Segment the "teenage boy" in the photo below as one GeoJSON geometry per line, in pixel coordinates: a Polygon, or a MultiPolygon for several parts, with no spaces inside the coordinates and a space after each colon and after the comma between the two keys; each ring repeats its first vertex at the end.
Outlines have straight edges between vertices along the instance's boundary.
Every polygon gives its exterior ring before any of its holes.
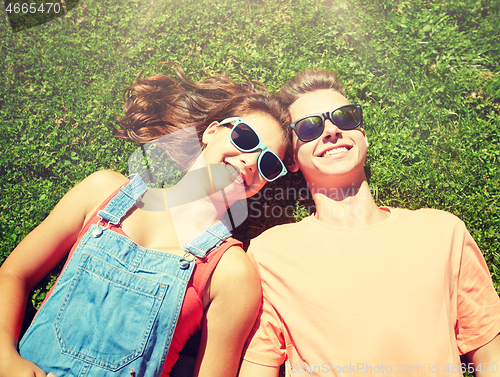
{"type": "Polygon", "coordinates": [[[308,70],[299,74],[281,89],[280,97],[289,110],[292,120],[294,155],[292,170],[301,170],[313,195],[317,212],[298,223],[278,226],[267,231],[252,241],[248,253],[260,272],[264,294],[263,305],[243,358],[239,377],[277,377],[281,363],[286,362],[286,375],[379,376],[385,374],[404,376],[461,376],[464,371],[475,372],[476,376],[500,376],[500,299],[493,286],[489,272],[480,251],[461,221],[451,213],[430,209],[414,211],[377,206],[370,192],[363,167],[369,144],[363,128],[361,106],[349,104],[344,89],[334,73],[323,70],[308,70]],[[467,363],[461,363],[460,355],[467,355],[467,363]]]}

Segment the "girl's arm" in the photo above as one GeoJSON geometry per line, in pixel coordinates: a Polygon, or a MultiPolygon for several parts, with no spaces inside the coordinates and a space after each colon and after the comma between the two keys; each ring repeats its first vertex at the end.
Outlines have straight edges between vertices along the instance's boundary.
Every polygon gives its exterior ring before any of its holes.
{"type": "Polygon", "coordinates": [[[261,287],[258,274],[243,250],[239,247],[230,247],[219,262],[209,282],[209,290],[210,303],[206,311],[202,331],[202,337],[197,359],[194,377],[200,377],[225,376],[230,377],[236,376],[245,342],[254,324],[261,302],[261,287]]]}
{"type": "Polygon", "coordinates": [[[17,342],[24,315],[26,303],[30,290],[64,258],[72,246],[85,222],[102,201],[106,199],[113,191],[127,180],[123,175],[109,171],[101,171],[91,175],[76,186],[67,193],[43,222],[24,238],[2,265],[0,271],[0,377],[33,376],[44,377],[45,373],[33,364],[21,358],[17,352],[17,342]]]}

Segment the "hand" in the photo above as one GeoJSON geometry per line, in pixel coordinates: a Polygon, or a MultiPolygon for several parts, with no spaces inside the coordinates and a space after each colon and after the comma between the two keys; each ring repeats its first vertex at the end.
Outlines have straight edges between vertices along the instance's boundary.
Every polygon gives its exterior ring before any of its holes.
{"type": "Polygon", "coordinates": [[[0,377],[56,377],[54,374],[50,373],[47,374],[38,367],[33,363],[23,358],[16,352],[13,354],[0,360],[0,377]]]}

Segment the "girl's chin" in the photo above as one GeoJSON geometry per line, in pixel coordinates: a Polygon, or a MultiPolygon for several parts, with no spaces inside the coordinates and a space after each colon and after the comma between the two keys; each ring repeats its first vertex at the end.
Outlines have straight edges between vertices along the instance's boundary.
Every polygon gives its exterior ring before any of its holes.
{"type": "Polygon", "coordinates": [[[227,199],[233,202],[239,200],[246,199],[248,196],[247,190],[246,190],[245,186],[235,181],[233,183],[225,188],[223,192],[227,199]]]}

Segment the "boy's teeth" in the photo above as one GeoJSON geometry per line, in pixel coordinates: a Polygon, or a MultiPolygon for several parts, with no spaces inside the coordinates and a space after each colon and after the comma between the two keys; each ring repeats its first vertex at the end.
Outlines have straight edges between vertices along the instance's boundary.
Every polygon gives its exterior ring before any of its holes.
{"type": "Polygon", "coordinates": [[[337,154],[349,150],[345,147],[339,147],[341,148],[337,148],[329,150],[324,153],[323,152],[323,157],[326,156],[337,154]]]}

